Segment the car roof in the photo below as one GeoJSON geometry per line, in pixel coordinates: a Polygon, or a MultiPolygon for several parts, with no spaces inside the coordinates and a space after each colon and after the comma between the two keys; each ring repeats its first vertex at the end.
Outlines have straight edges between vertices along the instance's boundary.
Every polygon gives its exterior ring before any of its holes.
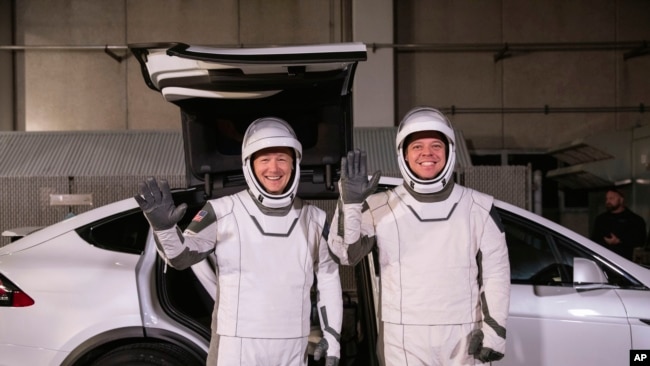
{"type": "Polygon", "coordinates": [[[246,184],[242,173],[241,144],[246,127],[257,118],[272,116],[284,119],[293,127],[303,147],[299,195],[322,198],[335,195],[336,169],[341,159],[352,146],[353,129],[352,112],[352,84],[357,64],[367,58],[365,45],[361,43],[349,43],[259,48],[224,48],[205,46],[196,46],[180,43],[157,43],[153,44],[134,44],[129,47],[140,63],[145,83],[152,89],[162,94],[164,99],[180,107],[188,187],[204,186],[211,192],[213,187],[218,188],[220,196],[240,189],[246,184]]]}
{"type": "Polygon", "coordinates": [[[63,218],[62,220],[50,225],[42,227],[41,229],[34,231],[9,245],[0,247],[0,256],[5,255],[24,250],[44,242],[54,237],[57,237],[70,231],[91,223],[108,218],[114,215],[120,215],[131,210],[140,210],[134,198],[127,198],[94,208],[94,209],[75,215],[63,218]]]}

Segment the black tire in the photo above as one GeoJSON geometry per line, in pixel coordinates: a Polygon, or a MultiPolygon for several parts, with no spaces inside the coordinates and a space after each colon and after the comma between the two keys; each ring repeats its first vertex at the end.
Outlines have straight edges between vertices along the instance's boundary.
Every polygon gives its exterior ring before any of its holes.
{"type": "Polygon", "coordinates": [[[91,366],[189,366],[203,366],[205,361],[201,362],[176,345],[164,343],[135,343],[118,347],[97,358],[91,366]]]}

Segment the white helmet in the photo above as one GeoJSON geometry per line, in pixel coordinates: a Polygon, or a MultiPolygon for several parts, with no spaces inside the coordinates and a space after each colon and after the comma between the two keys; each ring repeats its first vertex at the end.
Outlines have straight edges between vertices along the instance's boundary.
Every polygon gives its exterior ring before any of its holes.
{"type": "Polygon", "coordinates": [[[270,208],[278,208],[285,207],[291,204],[296,195],[300,178],[300,164],[302,153],[302,147],[293,130],[287,122],[281,119],[273,117],[264,117],[256,120],[248,127],[245,133],[242,145],[242,160],[244,176],[250,190],[258,201],[263,205],[270,208]],[[281,194],[269,194],[260,184],[254,173],[251,159],[254,153],[270,147],[286,147],[291,148],[295,151],[294,168],[291,180],[288,184],[288,188],[281,194]]]}
{"type": "Polygon", "coordinates": [[[402,120],[399,126],[396,138],[396,147],[398,164],[402,175],[405,181],[414,191],[422,194],[426,194],[439,192],[451,181],[455,166],[455,150],[456,146],[455,141],[455,134],[450,122],[441,112],[433,108],[427,107],[415,107],[408,112],[402,120]],[[445,135],[447,139],[446,158],[446,163],[442,170],[437,176],[432,179],[424,180],[419,178],[412,172],[404,158],[404,141],[410,134],[422,131],[436,131],[445,135]]]}

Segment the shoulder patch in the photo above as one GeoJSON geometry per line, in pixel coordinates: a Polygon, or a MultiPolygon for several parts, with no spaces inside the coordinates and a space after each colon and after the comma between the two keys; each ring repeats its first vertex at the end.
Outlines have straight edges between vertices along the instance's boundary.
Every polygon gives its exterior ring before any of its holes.
{"type": "Polygon", "coordinates": [[[198,233],[213,223],[217,221],[217,218],[214,211],[212,204],[208,201],[201,210],[197,212],[187,227],[185,231],[190,232],[198,233]]]}
{"type": "Polygon", "coordinates": [[[194,217],[192,220],[194,222],[200,222],[208,215],[208,211],[204,210],[200,210],[194,217]]]}

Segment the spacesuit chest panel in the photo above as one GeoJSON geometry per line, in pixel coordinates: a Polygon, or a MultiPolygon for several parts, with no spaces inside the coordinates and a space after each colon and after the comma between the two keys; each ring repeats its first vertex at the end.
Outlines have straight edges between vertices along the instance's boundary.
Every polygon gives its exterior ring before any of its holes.
{"type": "Polygon", "coordinates": [[[477,249],[471,231],[472,225],[469,219],[472,202],[464,187],[456,185],[450,197],[446,201],[430,203],[419,202],[401,187],[397,187],[393,192],[386,207],[381,212],[373,212],[373,216],[380,219],[377,225],[377,240],[382,277],[384,320],[402,324],[455,324],[468,322],[468,318],[455,310],[461,305],[469,309],[467,305],[476,290],[471,284],[476,281],[477,270],[475,258],[477,249]]]}
{"type": "Polygon", "coordinates": [[[298,199],[294,201],[293,206],[285,216],[273,216],[264,214],[246,191],[241,191],[237,195],[242,205],[241,206],[250,217],[255,226],[246,229],[252,230],[256,228],[262,235],[267,236],[288,237],[297,225],[302,208],[302,201],[298,199]]]}
{"type": "Polygon", "coordinates": [[[248,337],[273,338],[300,337],[308,334],[308,320],[310,308],[309,293],[313,279],[312,257],[308,237],[309,228],[305,220],[301,219],[303,212],[301,203],[297,202],[287,215],[281,217],[264,215],[246,192],[234,198],[233,217],[236,221],[238,236],[231,236],[231,240],[236,240],[239,250],[236,260],[229,260],[220,257],[219,246],[226,243],[217,243],[217,258],[220,273],[219,278],[220,294],[218,314],[218,333],[225,335],[248,337]]]}

